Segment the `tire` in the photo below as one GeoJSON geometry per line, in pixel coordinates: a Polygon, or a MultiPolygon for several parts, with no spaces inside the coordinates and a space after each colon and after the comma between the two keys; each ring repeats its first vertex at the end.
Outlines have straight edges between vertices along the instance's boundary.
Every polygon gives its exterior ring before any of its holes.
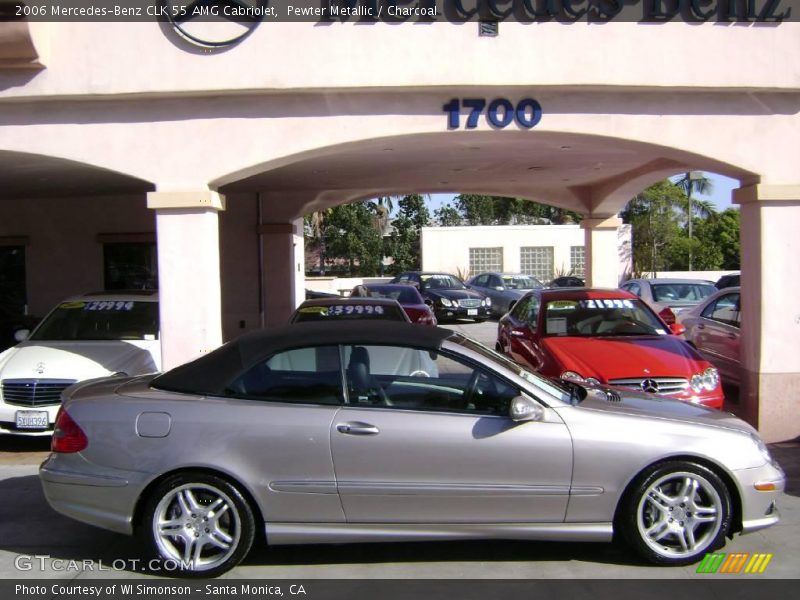
{"type": "Polygon", "coordinates": [[[224,479],[214,475],[200,472],[184,472],[170,476],[158,485],[146,501],[139,532],[152,557],[161,560],[162,569],[168,570],[169,574],[187,577],[215,577],[230,570],[243,560],[252,546],[255,534],[255,523],[252,509],[239,490],[224,479]],[[172,569],[177,564],[180,568],[172,569]]]}
{"type": "Polygon", "coordinates": [[[684,565],[693,563],[724,545],[726,536],[731,525],[732,514],[730,494],[726,486],[714,472],[703,466],[690,462],[671,461],[652,466],[642,473],[624,499],[617,523],[626,542],[639,556],[652,563],[660,565],[684,565]]]}

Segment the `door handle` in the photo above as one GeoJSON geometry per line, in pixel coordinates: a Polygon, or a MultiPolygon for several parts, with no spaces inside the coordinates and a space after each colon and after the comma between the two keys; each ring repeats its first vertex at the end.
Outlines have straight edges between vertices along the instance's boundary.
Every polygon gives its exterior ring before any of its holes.
{"type": "Polygon", "coordinates": [[[698,323],[697,328],[701,330],[706,328],[704,324],[699,324],[698,323]]]}
{"type": "Polygon", "coordinates": [[[341,423],[337,425],[337,431],[344,434],[353,435],[375,435],[379,433],[378,427],[367,423],[359,422],[349,422],[347,423],[341,423]]]}
{"type": "Polygon", "coordinates": [[[737,335],[733,333],[729,333],[728,336],[729,339],[733,339],[734,340],[738,338],[738,336],[737,335]]]}

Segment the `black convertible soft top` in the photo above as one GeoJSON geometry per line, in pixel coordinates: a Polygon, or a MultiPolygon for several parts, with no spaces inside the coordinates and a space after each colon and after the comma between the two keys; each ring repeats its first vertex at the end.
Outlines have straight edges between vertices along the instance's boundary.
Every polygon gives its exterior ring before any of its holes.
{"type": "Polygon", "coordinates": [[[151,383],[153,388],[188,393],[218,395],[232,379],[257,362],[279,352],[295,348],[343,344],[407,346],[430,350],[439,350],[443,341],[456,334],[452,330],[393,321],[362,320],[358,321],[297,323],[253,332],[241,336],[202,357],[173,369],[155,378],[151,383]]]}

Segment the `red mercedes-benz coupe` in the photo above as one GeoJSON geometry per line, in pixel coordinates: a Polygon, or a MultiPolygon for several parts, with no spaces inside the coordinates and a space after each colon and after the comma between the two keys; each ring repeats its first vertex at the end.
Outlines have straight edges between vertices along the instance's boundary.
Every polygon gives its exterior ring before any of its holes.
{"type": "Polygon", "coordinates": [[[619,290],[587,289],[546,289],[532,291],[518,301],[512,310],[499,321],[497,350],[547,376],[596,385],[605,385],[633,389],[721,409],[724,399],[718,371],[680,336],[685,329],[679,324],[667,325],[644,303],[632,294],[619,290]]]}

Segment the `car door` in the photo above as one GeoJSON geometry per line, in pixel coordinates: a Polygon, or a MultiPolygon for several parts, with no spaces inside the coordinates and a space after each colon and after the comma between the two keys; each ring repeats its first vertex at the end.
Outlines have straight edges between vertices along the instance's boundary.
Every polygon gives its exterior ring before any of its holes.
{"type": "Polygon", "coordinates": [[[545,357],[540,343],[538,327],[540,304],[540,299],[538,295],[532,294],[524,300],[525,304],[521,306],[522,300],[511,310],[514,317],[514,327],[509,333],[509,349],[508,354],[515,360],[529,366],[534,370],[539,370],[545,365],[545,357]]]}
{"type": "Polygon", "coordinates": [[[739,320],[740,308],[740,292],[732,292],[720,296],[703,310],[700,321],[696,326],[695,345],[714,364],[730,378],[738,379],[740,340],[739,320]]]}
{"type": "MultiPolygon", "coordinates": [[[[237,427],[218,427],[217,436],[227,436],[232,453],[238,452],[243,456],[235,462],[241,474],[247,474],[247,480],[261,482],[253,490],[261,506],[265,508],[264,519],[275,522],[298,521],[334,522],[345,521],[336,489],[335,475],[330,453],[330,426],[343,402],[343,390],[338,345],[301,347],[278,353],[259,361],[246,369],[227,385],[224,394],[231,404],[229,422],[241,421],[237,427]]],[[[197,439],[196,444],[203,445],[203,439],[197,439]]]]}
{"type": "Polygon", "coordinates": [[[551,409],[547,421],[515,423],[508,416],[509,403],[520,391],[491,371],[456,356],[394,346],[346,346],[343,353],[347,382],[347,403],[338,413],[331,428],[331,446],[340,499],[348,522],[375,523],[558,522],[564,519],[571,477],[572,459],[571,441],[565,425],[551,409]]]}

